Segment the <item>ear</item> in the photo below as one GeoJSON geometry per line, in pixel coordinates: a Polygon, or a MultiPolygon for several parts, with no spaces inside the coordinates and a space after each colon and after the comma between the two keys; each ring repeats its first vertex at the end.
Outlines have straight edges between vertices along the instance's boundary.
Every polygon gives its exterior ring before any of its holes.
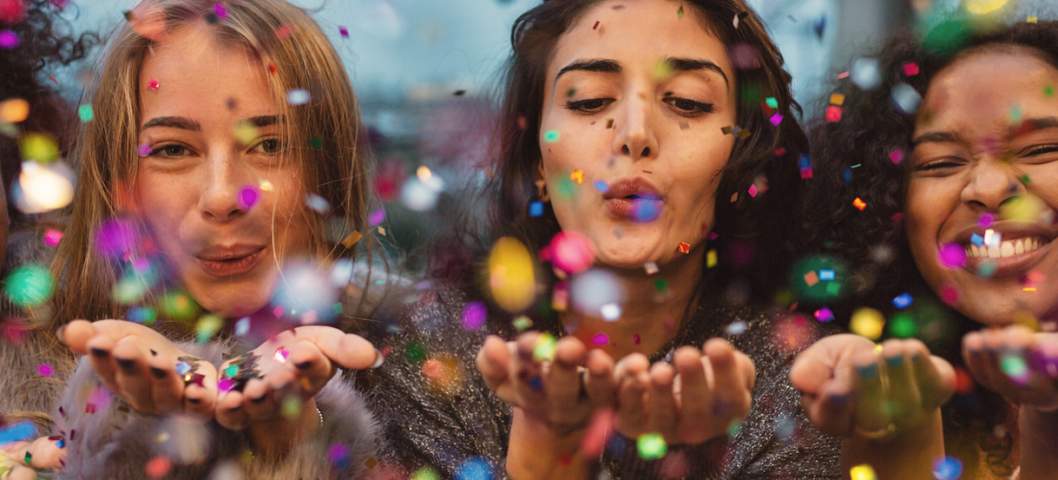
{"type": "Polygon", "coordinates": [[[118,213],[135,215],[138,216],[141,212],[139,207],[139,203],[136,198],[134,187],[124,180],[115,181],[114,194],[114,199],[115,208],[118,213]]]}

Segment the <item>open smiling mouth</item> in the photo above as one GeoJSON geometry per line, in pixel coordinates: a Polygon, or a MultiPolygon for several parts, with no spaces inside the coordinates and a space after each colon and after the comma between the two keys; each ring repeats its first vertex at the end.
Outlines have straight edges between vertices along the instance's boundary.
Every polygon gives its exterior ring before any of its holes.
{"type": "Polygon", "coordinates": [[[229,277],[243,274],[252,270],[258,264],[266,249],[263,245],[258,247],[242,247],[227,249],[217,249],[205,254],[196,255],[196,260],[205,272],[215,277],[229,277]]]}
{"type": "Polygon", "coordinates": [[[1045,233],[1015,232],[1005,232],[989,229],[981,233],[973,233],[970,238],[962,242],[967,259],[967,269],[979,274],[988,273],[983,276],[998,277],[1021,275],[1027,272],[1041,260],[1049,250],[1054,237],[1045,233]]]}

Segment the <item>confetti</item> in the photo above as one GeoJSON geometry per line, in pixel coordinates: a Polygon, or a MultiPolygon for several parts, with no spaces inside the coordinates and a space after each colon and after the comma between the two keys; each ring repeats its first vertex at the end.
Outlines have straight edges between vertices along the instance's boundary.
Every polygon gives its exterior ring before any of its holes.
{"type": "Polygon", "coordinates": [[[489,284],[490,291],[493,299],[500,308],[512,313],[524,310],[530,306],[535,298],[535,274],[532,256],[527,247],[514,237],[502,237],[494,245],[489,255],[487,263],[489,284]]]}
{"type": "Polygon", "coordinates": [[[294,105],[303,105],[308,103],[311,99],[311,95],[307,90],[303,89],[292,89],[287,92],[287,100],[289,104],[294,105]]]}
{"type": "Polygon", "coordinates": [[[301,414],[303,403],[302,399],[297,394],[291,394],[283,398],[280,408],[280,412],[283,417],[290,420],[297,419],[301,414]]]}
{"type": "Polygon", "coordinates": [[[58,158],[60,153],[58,145],[54,137],[44,133],[32,132],[24,135],[20,140],[20,148],[23,160],[37,162],[43,164],[47,164],[54,161],[58,158]]]}
{"type": "Polygon", "coordinates": [[[339,26],[339,33],[342,38],[348,39],[349,37],[349,31],[347,27],[345,26],[339,26]]]}
{"type": "Polygon", "coordinates": [[[606,305],[618,305],[622,303],[623,291],[615,276],[609,271],[598,269],[592,269],[573,276],[568,285],[568,292],[576,310],[587,315],[598,316],[604,309],[608,310],[608,314],[617,313],[612,308],[606,305]]]}
{"type": "Polygon", "coordinates": [[[472,457],[461,464],[457,469],[454,475],[454,480],[491,480],[495,477],[492,468],[487,460],[480,457],[472,457]]]}
{"type": "Polygon", "coordinates": [[[661,434],[657,433],[646,433],[639,436],[636,441],[637,449],[640,458],[647,460],[654,460],[662,458],[667,454],[667,445],[661,434]]]}
{"type": "Polygon", "coordinates": [[[904,292],[897,296],[892,299],[892,303],[895,308],[900,309],[905,309],[912,304],[913,300],[912,296],[908,293],[904,292]]]}
{"type": "Polygon", "coordinates": [[[513,326],[515,327],[517,331],[522,332],[532,327],[533,323],[529,317],[525,315],[520,315],[512,321],[513,326]]]}
{"type": "Polygon", "coordinates": [[[42,304],[51,298],[54,290],[54,282],[50,272],[45,266],[34,264],[19,266],[6,277],[3,288],[5,295],[16,305],[23,307],[34,307],[42,304]]]}
{"type": "Polygon", "coordinates": [[[19,175],[18,181],[13,187],[11,193],[15,200],[15,206],[25,214],[36,214],[56,210],[66,206],[73,200],[75,174],[64,162],[56,162],[48,165],[44,165],[34,162],[22,162],[22,171],[19,175]]]}
{"type": "Polygon", "coordinates": [[[30,109],[30,105],[28,101],[20,98],[13,98],[0,102],[0,122],[11,123],[19,123],[25,120],[28,116],[30,109]]]}
{"type": "Polygon", "coordinates": [[[164,477],[168,474],[172,467],[172,462],[168,457],[159,455],[150,459],[145,466],[145,473],[151,478],[155,479],[164,477]]]}
{"type": "Polygon", "coordinates": [[[147,86],[148,90],[155,91],[156,91],[160,88],[160,84],[158,80],[154,79],[152,79],[148,81],[147,86]]]}
{"type": "Polygon", "coordinates": [[[966,265],[967,257],[964,247],[957,243],[949,243],[942,246],[939,250],[938,254],[941,264],[948,269],[955,269],[962,268],[966,265]]]}
{"type": "Polygon", "coordinates": [[[851,66],[849,77],[853,84],[862,90],[869,91],[878,87],[881,83],[881,78],[880,65],[878,59],[867,57],[863,57],[855,59],[851,66]]]}
{"type": "Polygon", "coordinates": [[[306,194],[305,204],[311,209],[321,215],[325,215],[329,212],[330,208],[329,202],[321,196],[315,193],[306,194]]]}
{"type": "Polygon", "coordinates": [[[906,62],[902,64],[902,70],[905,77],[912,77],[917,76],[920,72],[920,68],[916,63],[912,62],[906,62]]]}
{"type": "Polygon", "coordinates": [[[437,471],[429,467],[422,467],[417,470],[410,475],[409,480],[441,480],[441,477],[437,471]]]}
{"type": "Polygon", "coordinates": [[[63,232],[59,230],[52,228],[47,228],[44,233],[42,239],[45,245],[54,248],[58,246],[61,241],[63,237],[63,232]]]}
{"type": "Polygon", "coordinates": [[[711,249],[707,251],[706,260],[706,267],[710,269],[716,267],[718,263],[718,254],[715,249],[711,249]]]}
{"type": "Polygon", "coordinates": [[[867,203],[863,201],[860,197],[856,197],[853,201],[852,204],[856,209],[860,211],[864,211],[867,207],[867,203]]]}
{"type": "Polygon", "coordinates": [[[862,464],[853,467],[850,471],[850,480],[878,480],[874,470],[870,465],[862,464]]]}
{"type": "Polygon", "coordinates": [[[881,337],[885,324],[885,318],[879,311],[868,307],[862,307],[853,312],[850,322],[850,329],[852,332],[872,340],[876,340],[881,337]]]}
{"type": "Polygon", "coordinates": [[[584,173],[581,169],[576,169],[571,172],[570,176],[570,180],[571,180],[579,185],[583,183],[584,179],[584,173]]]}
{"type": "Polygon", "coordinates": [[[570,274],[575,274],[586,270],[594,263],[595,253],[590,241],[582,234],[571,231],[562,231],[555,235],[541,253],[541,259],[549,262],[556,268],[570,274]]]}
{"type": "Polygon", "coordinates": [[[289,357],[290,353],[288,349],[280,345],[274,352],[273,357],[277,363],[285,363],[289,357]]]}
{"type": "Polygon", "coordinates": [[[78,107],[78,114],[79,118],[82,123],[87,123],[93,120],[94,116],[93,108],[91,104],[83,104],[78,107]]]}
{"type": "Polygon", "coordinates": [[[1037,223],[1043,220],[1048,220],[1044,223],[1051,224],[1050,219],[1044,218],[1047,215],[1052,215],[1051,210],[1044,201],[1037,196],[1027,191],[1026,193],[1018,195],[1001,204],[999,214],[1000,219],[1009,221],[1031,223],[1037,223]]]}
{"type": "Polygon", "coordinates": [[[888,157],[890,161],[893,165],[899,166],[903,162],[905,155],[904,151],[900,147],[889,152],[888,157]]]}
{"type": "Polygon", "coordinates": [[[50,364],[46,363],[42,363],[37,366],[37,375],[44,377],[51,377],[54,373],[54,369],[50,364]]]}
{"type": "Polygon", "coordinates": [[[968,12],[975,15],[987,15],[998,11],[1004,7],[1008,2],[1008,0],[965,0],[965,7],[968,12]]]}
{"type": "Polygon", "coordinates": [[[369,213],[368,219],[369,223],[369,226],[374,227],[379,225],[385,220],[386,214],[384,208],[379,208],[369,213]]]}
{"type": "Polygon", "coordinates": [[[604,305],[600,308],[600,312],[604,320],[611,322],[616,321],[620,318],[621,314],[621,309],[619,305],[615,303],[609,303],[604,305]]]}
{"type": "Polygon", "coordinates": [[[744,321],[739,320],[731,323],[725,327],[725,333],[732,336],[736,336],[740,335],[744,333],[748,330],[748,324],[744,321]]]}
{"type": "Polygon", "coordinates": [[[596,346],[606,346],[609,342],[609,336],[605,333],[600,332],[593,335],[592,338],[591,343],[596,346]]]}
{"type": "Polygon", "coordinates": [[[542,217],[544,210],[544,206],[543,201],[535,200],[531,202],[530,201],[528,215],[532,218],[542,217]]]}
{"type": "Polygon", "coordinates": [[[166,316],[175,320],[189,321],[197,315],[199,310],[198,305],[186,293],[177,291],[171,291],[165,293],[159,301],[159,310],[166,316]]]}
{"type": "Polygon", "coordinates": [[[1029,369],[1024,359],[1020,355],[1013,353],[1003,353],[1000,358],[1000,368],[1002,372],[1014,382],[1020,385],[1024,385],[1028,383],[1029,377],[1029,369]]]}
{"type": "Polygon", "coordinates": [[[16,32],[10,30],[4,29],[6,30],[0,30],[0,49],[12,49],[18,46],[20,42],[20,40],[16,32]]]}
{"type": "Polygon", "coordinates": [[[911,86],[905,83],[898,83],[893,88],[891,92],[891,97],[900,111],[906,114],[914,114],[917,110],[922,98],[920,94],[911,86]]]}
{"type": "Polygon", "coordinates": [[[651,261],[644,264],[644,269],[647,275],[653,275],[659,272],[659,268],[655,262],[651,261]]]}
{"type": "Polygon", "coordinates": [[[36,427],[32,421],[22,421],[7,425],[0,429],[0,445],[26,440],[37,436],[36,427]]]}
{"type": "Polygon", "coordinates": [[[259,190],[253,186],[245,186],[238,192],[238,202],[243,209],[250,209],[256,204],[260,196],[259,190]]]}
{"type": "Polygon", "coordinates": [[[239,143],[245,146],[251,145],[258,135],[258,129],[252,122],[244,120],[239,120],[233,128],[233,135],[239,143]]]}
{"type": "Polygon", "coordinates": [[[350,448],[341,443],[333,443],[328,448],[327,455],[329,462],[337,468],[342,469],[349,467],[350,455],[350,448]]]}
{"type": "Polygon", "coordinates": [[[199,319],[195,326],[196,340],[199,343],[205,343],[220,331],[224,324],[224,322],[222,318],[216,315],[205,315],[199,319]]]}
{"type": "Polygon", "coordinates": [[[773,109],[778,109],[779,106],[778,101],[775,97],[767,97],[765,100],[766,105],[770,108],[773,109]]]}
{"type": "Polygon", "coordinates": [[[826,108],[825,113],[825,120],[830,123],[834,123],[839,122],[842,118],[842,108],[835,105],[831,105],[826,108]]]}
{"type": "Polygon", "coordinates": [[[759,192],[759,190],[756,185],[757,184],[751,184],[749,188],[748,187],[747,192],[751,198],[756,198],[759,192]]]}
{"type": "Polygon", "coordinates": [[[935,479],[938,480],[958,480],[961,478],[963,471],[963,466],[960,460],[954,457],[946,456],[939,459],[934,463],[932,472],[935,479]]]}
{"type": "Polygon", "coordinates": [[[677,248],[679,252],[684,254],[688,254],[690,253],[691,245],[687,242],[680,241],[677,248]]]}
{"type": "Polygon", "coordinates": [[[558,141],[560,136],[559,132],[556,130],[548,130],[544,135],[545,142],[550,143],[554,143],[558,141]]]}
{"type": "Polygon", "coordinates": [[[893,315],[889,322],[889,326],[888,327],[890,335],[897,338],[913,338],[917,332],[918,327],[913,318],[908,312],[900,312],[893,315]]]}
{"type": "Polygon", "coordinates": [[[822,323],[828,323],[834,320],[834,315],[831,309],[824,307],[817,310],[813,313],[814,318],[818,321],[822,323]]]}
{"type": "Polygon", "coordinates": [[[469,302],[464,308],[462,314],[462,326],[465,330],[476,331],[480,329],[485,324],[487,316],[487,308],[483,302],[469,302]]]}
{"type": "Polygon", "coordinates": [[[777,112],[776,111],[769,119],[769,120],[772,125],[777,127],[782,123],[783,119],[783,115],[777,112]]]}

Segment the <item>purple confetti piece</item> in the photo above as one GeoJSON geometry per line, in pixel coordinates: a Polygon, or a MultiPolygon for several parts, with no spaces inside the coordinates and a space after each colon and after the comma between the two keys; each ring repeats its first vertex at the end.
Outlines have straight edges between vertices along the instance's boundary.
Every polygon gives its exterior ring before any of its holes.
{"type": "Polygon", "coordinates": [[[18,36],[14,31],[10,30],[0,30],[0,48],[7,49],[12,49],[18,46],[20,42],[18,36]]]}
{"type": "Polygon", "coordinates": [[[258,190],[253,186],[245,186],[240,191],[238,195],[238,200],[241,206],[246,209],[252,208],[257,202],[260,196],[258,190]]]}
{"type": "Polygon", "coordinates": [[[487,310],[483,302],[471,302],[466,305],[463,311],[462,320],[462,324],[464,329],[472,331],[477,331],[484,325],[487,315],[487,310]]]}
{"type": "Polygon", "coordinates": [[[381,208],[374,211],[369,214],[369,226],[373,227],[377,226],[383,222],[385,218],[385,210],[381,208]]]}
{"type": "Polygon", "coordinates": [[[955,269],[965,267],[967,258],[964,248],[959,243],[949,243],[941,246],[939,253],[939,258],[943,266],[951,269],[955,269]]]}
{"type": "Polygon", "coordinates": [[[223,19],[227,18],[228,13],[225,7],[222,3],[216,3],[213,8],[214,12],[218,18],[223,19]]]}

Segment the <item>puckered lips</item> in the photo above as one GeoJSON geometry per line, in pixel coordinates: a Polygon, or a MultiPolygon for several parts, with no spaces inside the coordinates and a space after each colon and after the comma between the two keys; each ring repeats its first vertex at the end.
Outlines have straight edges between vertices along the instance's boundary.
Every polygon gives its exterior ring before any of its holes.
{"type": "Polygon", "coordinates": [[[266,245],[237,244],[227,246],[219,245],[209,246],[199,251],[194,255],[197,262],[206,273],[217,278],[229,278],[247,273],[254,269],[260,261],[266,249],[266,245]]]}
{"type": "Polygon", "coordinates": [[[991,277],[1002,277],[1019,276],[1028,272],[1042,260],[1052,246],[1052,242],[1058,234],[1053,224],[1001,221],[984,228],[976,225],[963,229],[955,236],[954,241],[963,247],[967,258],[966,268],[976,273],[982,265],[988,263],[996,266],[991,277]]]}
{"type": "Polygon", "coordinates": [[[623,179],[611,184],[603,195],[603,199],[609,214],[614,218],[641,222],[653,220],[661,210],[664,205],[664,199],[658,188],[642,176],[629,179],[623,179]]]}

